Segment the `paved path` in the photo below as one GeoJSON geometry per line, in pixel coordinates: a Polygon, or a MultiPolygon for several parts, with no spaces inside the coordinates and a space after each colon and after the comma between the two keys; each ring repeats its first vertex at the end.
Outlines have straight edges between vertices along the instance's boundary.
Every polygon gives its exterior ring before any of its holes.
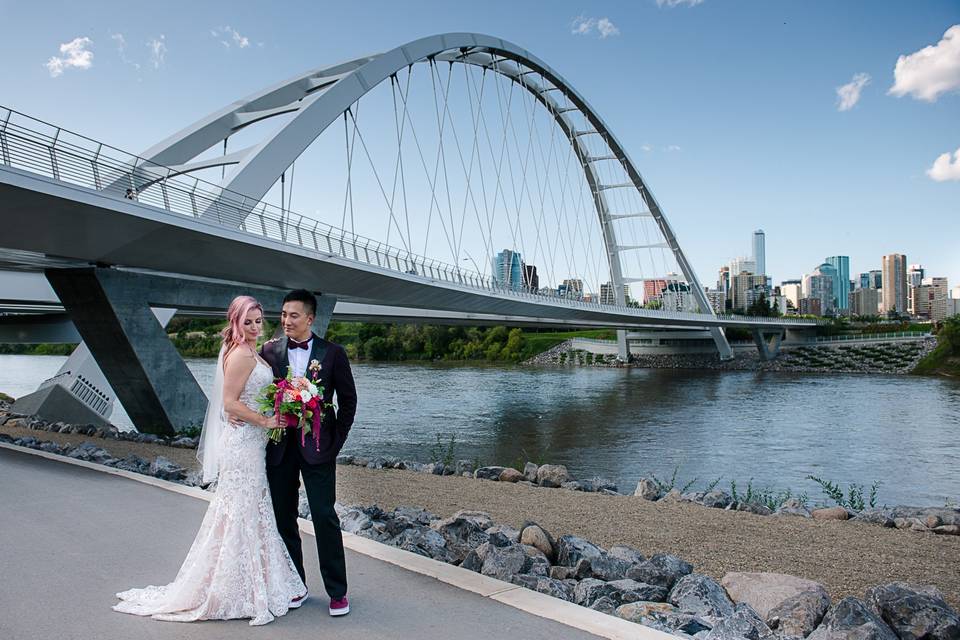
{"type": "MultiPolygon", "coordinates": [[[[352,614],[335,620],[327,615],[325,598],[314,597],[303,607],[262,628],[250,628],[246,621],[218,621],[186,624],[162,622],[113,612],[114,593],[129,588],[172,581],[198,528],[208,502],[124,478],[7,449],[0,449],[0,591],[0,636],[3,640],[120,638],[281,639],[296,638],[351,640],[455,638],[459,640],[501,638],[576,640],[598,637],[378,560],[347,550],[352,614]]],[[[310,592],[322,594],[313,540],[304,540],[310,592]]]]}

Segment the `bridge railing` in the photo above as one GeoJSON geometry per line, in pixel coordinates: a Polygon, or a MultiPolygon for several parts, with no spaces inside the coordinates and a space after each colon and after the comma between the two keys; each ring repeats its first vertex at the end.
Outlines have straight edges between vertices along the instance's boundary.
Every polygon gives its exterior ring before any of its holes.
{"type": "MultiPolygon", "coordinates": [[[[508,287],[481,273],[432,259],[370,239],[226,189],[218,185],[148,160],[0,105],[0,163],[174,213],[216,224],[225,228],[300,247],[308,250],[426,279],[521,298],[596,311],[601,302],[546,295],[535,291],[508,287]]],[[[702,318],[704,314],[682,311],[655,310],[603,304],[603,309],[622,314],[688,321],[702,318]]],[[[810,325],[810,320],[719,315],[720,319],[736,322],[762,323],[776,325],[810,325]]]]}

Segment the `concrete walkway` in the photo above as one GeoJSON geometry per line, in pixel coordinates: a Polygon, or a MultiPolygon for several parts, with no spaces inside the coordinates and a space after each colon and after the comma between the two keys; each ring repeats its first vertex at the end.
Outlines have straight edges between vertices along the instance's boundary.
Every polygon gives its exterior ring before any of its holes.
{"type": "MultiPolygon", "coordinates": [[[[347,551],[352,613],[344,618],[329,618],[317,566],[315,542],[308,537],[304,544],[311,599],[307,604],[263,628],[250,628],[245,621],[215,621],[189,624],[161,622],[111,611],[116,592],[132,587],[171,582],[194,537],[207,506],[206,501],[133,480],[27,453],[0,447],[0,538],[4,544],[0,560],[0,634],[4,640],[36,639],[151,638],[332,638],[348,640],[455,638],[459,640],[501,638],[572,640],[600,637],[536,615],[354,551],[347,551]]],[[[630,624],[638,638],[653,630],[630,624]]],[[[605,637],[627,637],[620,632],[605,637]]]]}

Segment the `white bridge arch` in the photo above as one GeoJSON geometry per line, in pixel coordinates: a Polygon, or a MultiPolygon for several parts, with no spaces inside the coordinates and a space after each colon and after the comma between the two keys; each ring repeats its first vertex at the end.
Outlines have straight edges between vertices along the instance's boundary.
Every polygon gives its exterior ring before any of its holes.
{"type": "MultiPolygon", "coordinates": [[[[628,250],[662,248],[670,250],[702,314],[715,315],[705,293],[662,210],[621,143],[585,98],[546,63],[515,44],[490,36],[467,33],[452,33],[422,38],[377,55],[366,56],[335,65],[313,69],[230,104],[174,134],[141,154],[144,185],[159,179],[152,165],[167,167],[174,175],[223,166],[231,166],[219,185],[226,192],[243,195],[251,210],[316,138],[367,93],[402,70],[424,60],[474,65],[504,76],[530,93],[551,115],[564,134],[579,161],[593,197],[617,303],[625,304],[625,285],[636,279],[625,278],[620,253],[628,250]],[[195,160],[201,154],[252,124],[288,113],[293,116],[258,144],[214,158],[195,160]],[[623,245],[617,237],[616,220],[633,217],[651,217],[655,222],[664,240],[660,243],[643,245],[623,245]],[[620,188],[636,189],[647,210],[642,212],[612,213],[606,191],[620,188]],[[629,179],[626,183],[604,184],[595,164],[602,161],[618,161],[629,179]],[[589,135],[600,136],[609,152],[601,155],[591,154],[583,139],[589,135]],[[576,110],[592,128],[578,131],[569,113],[576,110]]],[[[723,359],[733,355],[721,327],[709,329],[723,359]]],[[[619,332],[621,356],[626,357],[625,331],[619,332]]]]}

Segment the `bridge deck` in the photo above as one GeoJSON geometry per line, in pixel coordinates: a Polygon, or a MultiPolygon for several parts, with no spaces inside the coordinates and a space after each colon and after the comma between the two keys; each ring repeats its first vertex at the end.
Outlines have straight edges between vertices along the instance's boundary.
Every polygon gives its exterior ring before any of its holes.
{"type": "MultiPolygon", "coordinates": [[[[263,638],[265,632],[238,620],[185,624],[161,622],[111,611],[115,592],[131,587],[171,581],[191,544],[208,502],[142,483],[0,447],[0,538],[6,542],[0,561],[0,611],[0,638],[12,640],[92,638],[263,638]]],[[[304,606],[268,625],[270,639],[335,637],[339,640],[394,638],[477,638],[573,639],[598,637],[381,561],[347,550],[353,612],[345,618],[331,619],[327,614],[313,540],[305,540],[305,560],[312,597],[304,606]]]]}

